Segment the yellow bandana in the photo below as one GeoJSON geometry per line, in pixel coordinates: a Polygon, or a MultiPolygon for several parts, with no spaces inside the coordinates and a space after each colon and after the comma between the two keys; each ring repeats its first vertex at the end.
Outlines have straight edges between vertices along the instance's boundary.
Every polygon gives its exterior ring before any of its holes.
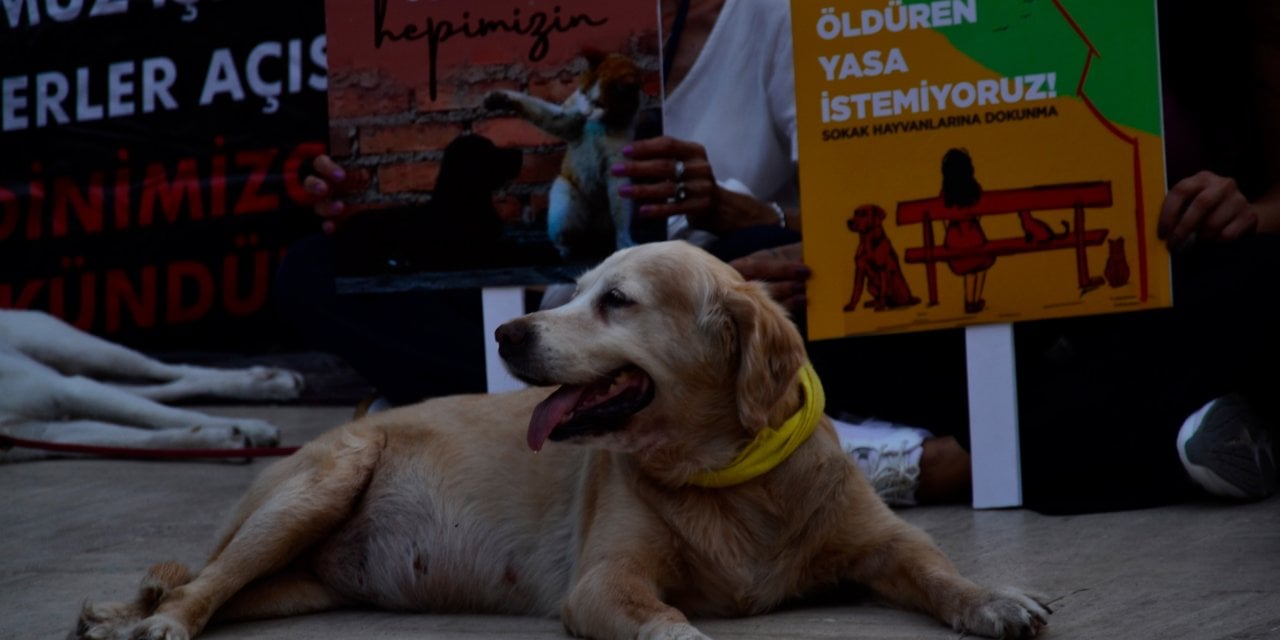
{"type": "Polygon", "coordinates": [[[765,428],[725,467],[717,471],[705,470],[697,473],[689,480],[689,484],[707,488],[722,488],[742,483],[766,473],[788,458],[813,433],[823,414],[825,398],[821,383],[811,365],[807,362],[799,373],[799,380],[804,396],[804,405],[777,429],[765,428]]]}

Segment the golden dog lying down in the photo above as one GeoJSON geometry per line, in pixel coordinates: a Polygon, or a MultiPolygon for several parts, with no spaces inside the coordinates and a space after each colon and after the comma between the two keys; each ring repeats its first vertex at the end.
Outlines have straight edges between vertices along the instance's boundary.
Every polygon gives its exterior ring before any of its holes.
{"type": "Polygon", "coordinates": [[[511,321],[496,332],[510,371],[534,385],[560,385],[505,394],[448,397],[370,416],[331,431],[264,471],[244,498],[207,565],[194,577],[174,562],[153,566],[134,603],[85,606],[73,638],[189,639],[213,621],[290,615],[356,604],[403,610],[500,612],[561,617],[569,633],[590,638],[704,638],[685,616],[741,616],[765,612],[786,600],[848,580],[862,583],[892,602],[927,612],[960,631],[1003,637],[1034,637],[1046,623],[1047,607],[1017,590],[983,588],[963,578],[927,535],[900,519],[879,500],[841,447],[822,411],[822,395],[795,327],[757,283],[745,283],[734,270],[693,246],[671,241],[621,251],[582,277],[571,303],[511,321]]]}

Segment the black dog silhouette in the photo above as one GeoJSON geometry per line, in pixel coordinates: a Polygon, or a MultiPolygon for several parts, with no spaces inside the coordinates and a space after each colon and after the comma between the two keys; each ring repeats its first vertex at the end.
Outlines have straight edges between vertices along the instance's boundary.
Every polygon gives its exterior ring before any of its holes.
{"type": "Polygon", "coordinates": [[[441,166],[430,202],[424,205],[366,212],[354,216],[343,224],[337,233],[336,268],[340,275],[367,275],[392,272],[432,271],[502,266],[511,262],[519,252],[505,250],[502,234],[502,222],[492,200],[493,192],[515,178],[522,164],[521,150],[498,148],[489,138],[474,134],[463,134],[454,139],[444,150],[441,166]]]}

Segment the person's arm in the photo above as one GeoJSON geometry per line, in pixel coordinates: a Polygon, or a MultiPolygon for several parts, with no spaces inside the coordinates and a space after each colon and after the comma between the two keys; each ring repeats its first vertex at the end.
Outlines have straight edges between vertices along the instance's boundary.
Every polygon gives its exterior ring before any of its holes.
{"type": "Polygon", "coordinates": [[[1262,118],[1261,125],[1267,175],[1270,181],[1270,187],[1265,194],[1256,200],[1259,233],[1280,233],[1280,43],[1275,39],[1280,32],[1280,11],[1271,0],[1254,0],[1251,8],[1255,14],[1252,21],[1261,33],[1253,38],[1251,54],[1258,82],[1259,102],[1257,112],[1262,118]]]}
{"type": "Polygon", "coordinates": [[[1159,215],[1157,233],[1174,251],[1198,242],[1232,241],[1252,233],[1280,233],[1280,45],[1269,35],[1280,31],[1280,13],[1271,2],[1252,2],[1250,9],[1251,34],[1250,61],[1255,78],[1256,103],[1242,106],[1253,107],[1264,151],[1263,170],[1268,189],[1251,202],[1243,195],[1234,179],[1203,171],[1180,181],[1169,190],[1159,215]]]}

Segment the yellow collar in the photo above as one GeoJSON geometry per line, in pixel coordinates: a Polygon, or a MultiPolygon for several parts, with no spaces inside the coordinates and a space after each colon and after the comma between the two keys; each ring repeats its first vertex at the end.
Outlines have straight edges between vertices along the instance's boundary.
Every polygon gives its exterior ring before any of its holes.
{"type": "Polygon", "coordinates": [[[689,484],[706,488],[721,488],[743,483],[766,473],[788,458],[813,433],[823,414],[825,398],[821,384],[810,363],[805,363],[798,376],[804,397],[803,406],[777,429],[765,428],[725,467],[719,470],[705,470],[697,473],[689,480],[689,484]]]}

